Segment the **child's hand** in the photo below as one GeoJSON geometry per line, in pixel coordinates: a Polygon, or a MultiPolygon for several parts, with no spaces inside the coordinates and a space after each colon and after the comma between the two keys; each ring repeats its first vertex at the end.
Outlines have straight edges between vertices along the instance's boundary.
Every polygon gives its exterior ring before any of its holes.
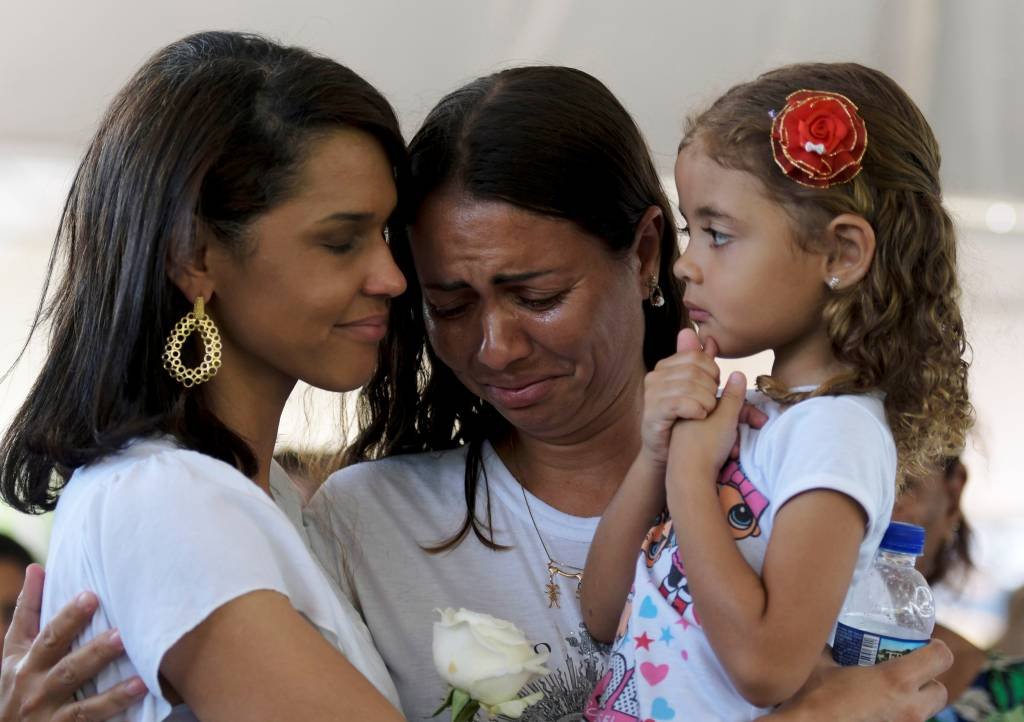
{"type": "Polygon", "coordinates": [[[661,360],[645,378],[645,391],[642,430],[643,451],[653,463],[663,466],[667,463],[669,441],[673,425],[681,419],[704,419],[716,406],[720,371],[714,360],[718,345],[709,338],[703,349],[696,334],[691,329],[685,329],[678,334],[676,354],[661,360]]]}
{"type": "Polygon", "coordinates": [[[740,372],[733,372],[729,377],[716,406],[705,418],[678,422],[672,430],[670,442],[673,448],[679,447],[678,454],[691,466],[698,470],[697,478],[716,475],[735,448],[738,437],[738,425],[742,413],[749,417],[753,415],[751,411],[745,411],[746,377],[740,372]]]}

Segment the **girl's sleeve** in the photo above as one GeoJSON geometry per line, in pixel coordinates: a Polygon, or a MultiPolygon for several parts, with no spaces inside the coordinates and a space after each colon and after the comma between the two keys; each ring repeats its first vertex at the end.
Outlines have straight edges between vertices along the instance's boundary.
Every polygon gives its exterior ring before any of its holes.
{"type": "Polygon", "coordinates": [[[847,495],[862,508],[867,518],[865,541],[873,552],[890,521],[895,493],[896,453],[894,441],[884,421],[860,400],[843,397],[821,397],[801,402],[785,412],[779,420],[766,462],[768,477],[776,481],[770,493],[774,517],[789,500],[802,493],[816,489],[828,489],[847,495]]]}

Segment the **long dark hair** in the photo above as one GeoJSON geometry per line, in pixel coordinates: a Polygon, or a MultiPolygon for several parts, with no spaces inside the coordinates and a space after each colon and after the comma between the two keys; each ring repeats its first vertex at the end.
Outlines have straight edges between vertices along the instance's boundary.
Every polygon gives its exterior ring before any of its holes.
{"type": "MultiPolygon", "coordinates": [[[[573,68],[540,66],[509,69],[476,80],[441,99],[410,143],[412,213],[433,192],[450,183],[476,199],[501,201],[532,212],[571,221],[605,243],[609,253],[620,255],[629,251],[642,216],[652,205],[661,208],[664,219],[660,251],[659,278],[666,304],[658,309],[645,305],[644,359],[648,369],[673,352],[676,335],[686,320],[681,291],[670,270],[679,253],[672,212],[638,127],[612,93],[598,79],[573,68]]],[[[378,371],[357,400],[361,432],[343,459],[348,463],[406,453],[467,447],[465,478],[466,515],[460,528],[438,550],[455,546],[471,532],[484,544],[495,549],[488,496],[486,521],[482,524],[475,514],[479,481],[483,475],[482,444],[508,430],[508,424],[493,408],[469,392],[436,356],[428,343],[422,316],[422,303],[407,238],[391,245],[397,262],[410,281],[407,292],[392,303],[392,332],[382,347],[378,371]]]]}
{"type": "MultiPolygon", "coordinates": [[[[197,228],[205,227],[244,262],[248,227],[259,216],[287,198],[294,188],[310,139],[340,127],[354,127],[375,136],[391,159],[399,185],[406,174],[407,158],[395,113],[381,94],[351,70],[301,48],[285,47],[253,34],[209,32],[191,35],[160,50],[137,72],[107,110],[74,178],[52,251],[44,294],[32,331],[48,320],[52,336],[43,369],[0,446],[0,494],[7,503],[26,513],[50,510],[72,471],[120,449],[134,437],[168,433],[185,446],[229,462],[250,476],[257,466],[249,446],[210,412],[202,387],[186,390],[162,369],[161,356],[165,338],[175,322],[191,308],[167,277],[168,267],[193,257],[197,228]],[[58,263],[65,267],[51,299],[46,294],[58,263]]],[[[396,222],[391,234],[400,238],[405,226],[396,222]]]]}

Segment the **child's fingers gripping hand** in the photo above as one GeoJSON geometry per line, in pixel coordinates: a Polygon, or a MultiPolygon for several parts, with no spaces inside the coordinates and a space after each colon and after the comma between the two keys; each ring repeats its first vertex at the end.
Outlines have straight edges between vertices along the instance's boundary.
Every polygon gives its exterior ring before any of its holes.
{"type": "Polygon", "coordinates": [[[646,377],[642,429],[643,448],[653,461],[662,465],[667,462],[669,440],[673,426],[679,419],[704,419],[716,408],[719,370],[713,356],[717,351],[717,345],[711,339],[702,347],[696,335],[691,329],[683,329],[677,339],[677,350],[675,354],[660,361],[646,377]]]}
{"type": "Polygon", "coordinates": [[[734,450],[737,440],[739,419],[745,403],[746,385],[745,376],[739,372],[732,372],[714,409],[705,419],[685,421],[676,424],[671,434],[671,445],[681,447],[680,458],[687,459],[687,463],[715,474],[734,450]]]}

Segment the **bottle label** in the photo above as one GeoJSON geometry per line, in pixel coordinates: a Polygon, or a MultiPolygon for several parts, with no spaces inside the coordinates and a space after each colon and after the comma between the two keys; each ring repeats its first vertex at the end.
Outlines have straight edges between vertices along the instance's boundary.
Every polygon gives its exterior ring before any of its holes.
{"type": "Polygon", "coordinates": [[[904,655],[927,644],[928,640],[911,640],[869,633],[838,622],[832,652],[833,659],[839,664],[845,666],[868,666],[904,655]]]}

